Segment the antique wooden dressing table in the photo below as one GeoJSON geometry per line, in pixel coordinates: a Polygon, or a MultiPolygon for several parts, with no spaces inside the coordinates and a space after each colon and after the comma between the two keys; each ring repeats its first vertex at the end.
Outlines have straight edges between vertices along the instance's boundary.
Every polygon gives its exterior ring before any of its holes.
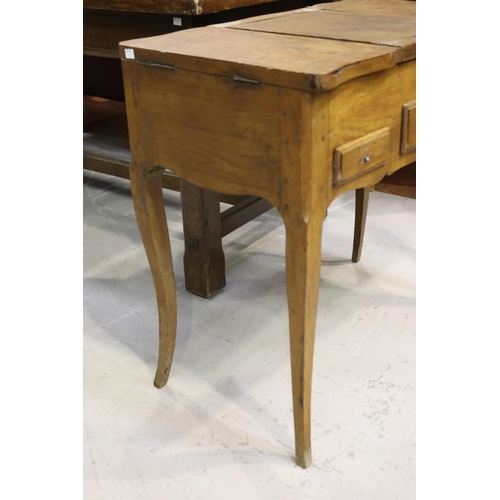
{"type": "Polygon", "coordinates": [[[174,351],[176,324],[176,298],[168,232],[161,189],[163,172],[166,167],[196,186],[217,191],[257,196],[267,200],[281,212],[286,228],[286,259],[296,451],[296,461],[302,468],[311,465],[310,426],[312,367],[321,256],[321,234],[325,211],[334,198],[348,190],[365,188],[416,160],[416,66],[415,3],[405,0],[344,0],[312,7],[168,35],[120,43],[132,153],[131,178],[136,215],[153,276],[158,302],[160,338],[159,358],[155,384],[159,388],[167,383],[174,351]]]}

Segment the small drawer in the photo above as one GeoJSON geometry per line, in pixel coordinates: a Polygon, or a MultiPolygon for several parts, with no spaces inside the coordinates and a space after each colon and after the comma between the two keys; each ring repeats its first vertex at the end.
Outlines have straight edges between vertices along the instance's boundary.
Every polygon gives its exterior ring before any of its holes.
{"type": "Polygon", "coordinates": [[[390,136],[388,127],[386,127],[338,147],[334,150],[333,170],[334,184],[338,184],[372,169],[381,166],[387,161],[389,153],[389,140],[390,136]]]}
{"type": "Polygon", "coordinates": [[[403,106],[402,124],[401,147],[401,154],[407,153],[416,149],[416,101],[411,101],[403,106]]]}

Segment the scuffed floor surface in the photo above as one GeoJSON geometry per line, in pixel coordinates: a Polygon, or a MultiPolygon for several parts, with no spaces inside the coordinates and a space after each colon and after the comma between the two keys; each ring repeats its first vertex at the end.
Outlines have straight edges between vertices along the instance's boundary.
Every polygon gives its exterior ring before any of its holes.
{"type": "Polygon", "coordinates": [[[312,430],[313,465],[306,471],[295,465],[284,258],[285,230],[275,209],[224,238],[228,282],[225,290],[207,301],[184,291],[182,224],[179,193],[165,191],[165,202],[173,250],[179,317],[177,344],[169,384],[160,390],[153,387],[157,348],[157,312],[152,280],[135,219],[128,181],[84,171],[84,498],[109,500],[274,499],[404,500],[415,499],[415,200],[375,192],[371,195],[363,254],[360,264],[350,262],[354,214],[354,193],[347,193],[332,203],[324,226],[322,264],[314,363],[312,430]]]}

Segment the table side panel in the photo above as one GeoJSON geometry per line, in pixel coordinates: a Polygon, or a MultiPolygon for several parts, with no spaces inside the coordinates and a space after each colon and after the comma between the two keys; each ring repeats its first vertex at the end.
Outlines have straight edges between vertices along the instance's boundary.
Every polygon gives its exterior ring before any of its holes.
{"type": "MultiPolygon", "coordinates": [[[[387,127],[389,128],[389,145],[387,162],[372,176],[377,183],[384,174],[393,172],[416,160],[416,151],[401,154],[401,141],[403,106],[407,103],[415,100],[416,92],[416,61],[409,61],[401,64],[391,69],[355,79],[331,91],[330,99],[329,145],[332,163],[335,149],[345,144],[358,139],[387,127]]],[[[368,174],[361,174],[358,178],[335,184],[332,167],[330,176],[331,197],[346,190],[364,186],[362,177],[368,174]]]]}
{"type": "Polygon", "coordinates": [[[172,70],[132,61],[123,61],[123,70],[127,96],[127,111],[129,118],[129,128],[134,127],[133,120],[139,129],[149,133],[139,132],[143,154],[147,155],[148,167],[157,166],[167,168],[193,184],[219,192],[261,196],[276,205],[279,201],[280,169],[279,127],[279,92],[278,88],[234,82],[233,79],[180,70],[172,70]]]}

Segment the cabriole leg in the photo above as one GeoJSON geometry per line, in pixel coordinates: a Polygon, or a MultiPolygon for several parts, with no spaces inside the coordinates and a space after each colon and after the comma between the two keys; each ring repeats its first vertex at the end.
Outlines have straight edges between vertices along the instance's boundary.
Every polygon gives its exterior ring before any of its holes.
{"type": "Polygon", "coordinates": [[[155,287],[159,317],[159,350],[158,365],[154,385],[159,388],[163,387],[167,382],[172,362],[175,344],[176,332],[176,297],[171,250],[164,205],[162,190],[162,168],[148,169],[131,166],[130,174],[134,206],[140,232],[147,255],[155,287]]]}

